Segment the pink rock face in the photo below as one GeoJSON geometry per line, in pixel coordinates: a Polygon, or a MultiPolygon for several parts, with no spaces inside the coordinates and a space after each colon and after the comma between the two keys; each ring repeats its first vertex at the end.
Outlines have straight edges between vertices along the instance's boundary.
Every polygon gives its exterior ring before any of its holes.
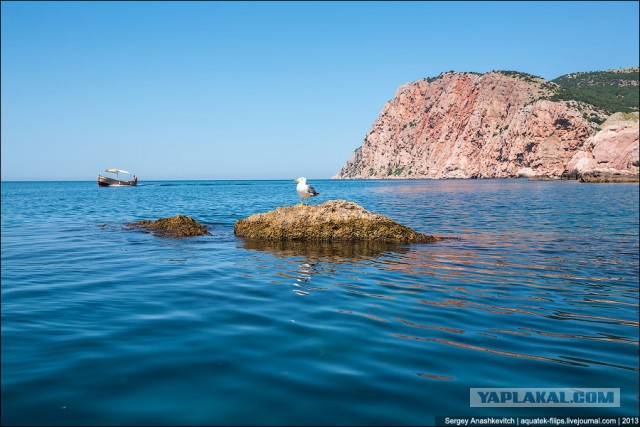
{"type": "Polygon", "coordinates": [[[639,155],[638,149],[639,137],[639,122],[628,121],[607,126],[602,130],[586,141],[582,149],[575,154],[567,166],[569,170],[575,169],[580,173],[592,171],[619,172],[638,173],[639,155]]]}
{"type": "MultiPolygon", "coordinates": [[[[419,178],[503,178],[536,175],[560,176],[578,151],[583,149],[586,141],[597,133],[596,125],[583,118],[582,111],[566,102],[555,102],[539,99],[547,93],[542,79],[525,79],[494,72],[481,75],[466,73],[447,73],[431,82],[423,80],[406,84],[398,89],[394,99],[387,103],[367,134],[361,147],[356,149],[344,167],[332,178],[343,179],[419,178]]],[[[626,142],[623,147],[611,147],[612,152],[602,149],[601,157],[620,167],[632,155],[620,154],[617,148],[627,150],[626,142]]],[[[618,140],[613,129],[607,139],[618,140]]],[[[601,152],[594,146],[594,155],[601,152]]]]}
{"type": "Polygon", "coordinates": [[[639,156],[638,153],[639,131],[638,122],[631,124],[613,126],[602,131],[597,134],[592,138],[594,147],[592,153],[596,161],[600,165],[604,164],[607,167],[620,170],[631,169],[635,168],[637,173],[639,156]]]}

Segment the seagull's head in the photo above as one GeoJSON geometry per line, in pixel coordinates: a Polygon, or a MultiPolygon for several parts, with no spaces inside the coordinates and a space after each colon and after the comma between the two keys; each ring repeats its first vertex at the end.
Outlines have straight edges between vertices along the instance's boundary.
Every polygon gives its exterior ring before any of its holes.
{"type": "Polygon", "coordinates": [[[299,178],[294,180],[294,182],[298,182],[304,184],[306,184],[306,179],[305,177],[301,177],[299,178]]]}

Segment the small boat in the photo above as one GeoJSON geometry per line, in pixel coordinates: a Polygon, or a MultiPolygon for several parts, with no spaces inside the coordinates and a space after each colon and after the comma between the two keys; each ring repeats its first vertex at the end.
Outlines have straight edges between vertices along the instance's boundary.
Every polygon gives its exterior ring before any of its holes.
{"type": "Polygon", "coordinates": [[[116,169],[111,168],[104,171],[108,173],[116,174],[116,178],[111,178],[100,175],[99,174],[97,178],[98,186],[137,186],[137,177],[133,174],[133,179],[130,172],[122,170],[116,169]],[[129,175],[129,180],[121,180],[119,176],[120,173],[127,174],[129,175]]]}

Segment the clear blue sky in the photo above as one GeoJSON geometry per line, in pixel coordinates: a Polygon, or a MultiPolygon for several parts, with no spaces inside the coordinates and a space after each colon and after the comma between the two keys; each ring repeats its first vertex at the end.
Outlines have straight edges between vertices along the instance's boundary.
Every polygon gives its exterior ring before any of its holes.
{"type": "Polygon", "coordinates": [[[302,175],[317,179],[330,177],[341,168],[399,85],[446,71],[518,70],[551,79],[567,73],[638,66],[639,35],[638,2],[248,2],[2,2],[1,48],[1,180],[93,180],[99,172],[112,167],[134,171],[141,181],[163,179],[292,179],[302,175]]]}

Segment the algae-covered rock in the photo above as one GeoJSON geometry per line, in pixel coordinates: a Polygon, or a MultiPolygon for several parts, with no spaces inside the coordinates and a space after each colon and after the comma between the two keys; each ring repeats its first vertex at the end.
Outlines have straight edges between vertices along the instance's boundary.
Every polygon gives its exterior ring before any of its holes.
{"type": "Polygon", "coordinates": [[[134,226],[143,227],[151,230],[156,235],[160,237],[188,237],[206,235],[211,235],[205,227],[192,218],[182,215],[178,215],[166,218],[162,218],[155,221],[145,220],[126,224],[129,226],[134,226]]]}
{"type": "Polygon", "coordinates": [[[382,215],[371,213],[355,203],[342,200],[332,200],[319,205],[295,206],[281,207],[266,213],[256,214],[242,220],[237,221],[234,228],[234,233],[238,236],[250,239],[314,241],[373,241],[391,243],[427,243],[441,240],[440,237],[422,234],[410,228],[397,223],[382,215]]]}

